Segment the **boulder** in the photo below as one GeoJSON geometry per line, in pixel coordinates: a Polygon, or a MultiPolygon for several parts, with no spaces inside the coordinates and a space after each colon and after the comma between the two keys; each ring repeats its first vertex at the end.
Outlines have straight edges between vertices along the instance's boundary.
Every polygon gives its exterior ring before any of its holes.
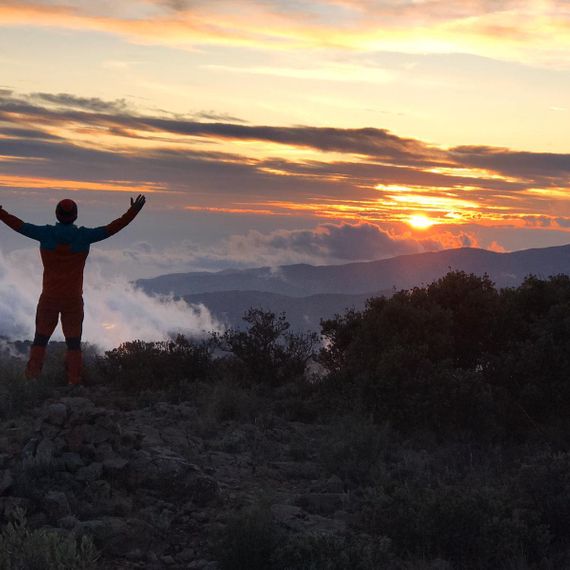
{"type": "Polygon", "coordinates": [[[72,473],[74,473],[81,468],[85,466],[84,462],[81,457],[78,453],[70,452],[66,452],[62,454],[61,460],[60,460],[66,470],[72,473]]]}
{"type": "Polygon", "coordinates": [[[220,491],[218,483],[211,477],[204,475],[198,475],[191,478],[186,485],[190,497],[195,504],[200,507],[203,507],[210,503],[218,497],[220,491]]]}
{"type": "Polygon", "coordinates": [[[0,495],[2,495],[11,488],[14,482],[13,478],[12,473],[9,469],[5,469],[0,471],[0,495]]]}
{"type": "Polygon", "coordinates": [[[323,515],[329,515],[342,508],[343,501],[342,503],[343,495],[336,493],[307,493],[297,498],[296,504],[308,512],[323,515]]]}
{"type": "Polygon", "coordinates": [[[57,426],[63,426],[67,420],[68,414],[68,409],[66,405],[62,402],[58,402],[48,406],[45,413],[45,420],[51,424],[57,426]]]}
{"type": "Polygon", "coordinates": [[[44,509],[47,515],[53,520],[61,519],[71,514],[70,506],[66,494],[60,491],[49,491],[45,496],[43,502],[44,509]]]}
{"type": "Polygon", "coordinates": [[[80,481],[92,482],[100,479],[103,473],[103,465],[98,462],[94,462],[87,466],[79,469],[76,474],[76,479],[80,481]]]}
{"type": "Polygon", "coordinates": [[[181,478],[190,471],[199,472],[197,467],[189,463],[186,459],[172,451],[171,449],[163,447],[154,447],[144,450],[140,450],[133,453],[129,463],[128,481],[133,486],[142,486],[162,488],[166,485],[177,485],[181,478]]]}

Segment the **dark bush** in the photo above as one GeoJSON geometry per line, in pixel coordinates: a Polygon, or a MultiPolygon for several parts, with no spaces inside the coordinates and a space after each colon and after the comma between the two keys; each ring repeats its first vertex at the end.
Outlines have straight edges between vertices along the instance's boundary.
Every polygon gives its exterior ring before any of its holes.
{"type": "Polygon", "coordinates": [[[99,372],[105,381],[117,384],[127,389],[139,391],[146,389],[160,390],[183,383],[207,379],[212,367],[212,347],[209,341],[193,341],[179,335],[175,340],[158,342],[146,342],[138,340],[124,343],[117,348],[107,352],[97,361],[99,372]]]}
{"type": "Polygon", "coordinates": [[[247,330],[229,329],[222,334],[214,334],[215,341],[222,350],[230,353],[230,373],[243,383],[258,383],[275,386],[292,381],[304,375],[309,360],[313,357],[317,339],[316,333],[289,333],[290,326],[283,314],[277,316],[271,312],[255,308],[251,308],[242,319],[249,325],[247,330]]]}
{"type": "Polygon", "coordinates": [[[278,540],[278,533],[273,523],[270,509],[266,506],[258,505],[234,517],[225,528],[217,546],[217,554],[222,570],[267,570],[272,568],[271,562],[278,540]]]}
{"type": "Polygon", "coordinates": [[[390,298],[380,297],[369,300],[364,311],[353,311],[323,322],[322,329],[326,342],[319,358],[329,371],[329,389],[338,393],[338,402],[371,412],[378,422],[390,421],[397,429],[410,432],[430,430],[446,436],[472,434],[488,438],[541,436],[552,437],[552,430],[564,435],[570,425],[570,374],[570,277],[556,276],[544,281],[530,276],[519,288],[497,291],[487,276],[479,277],[455,270],[430,285],[399,292],[390,298]]]}

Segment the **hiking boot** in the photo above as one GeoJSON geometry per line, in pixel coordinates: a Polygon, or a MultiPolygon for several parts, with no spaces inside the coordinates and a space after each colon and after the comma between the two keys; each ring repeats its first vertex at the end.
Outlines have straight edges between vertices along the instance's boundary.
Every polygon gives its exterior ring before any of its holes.
{"type": "Polygon", "coordinates": [[[45,347],[41,346],[35,346],[33,345],[30,350],[30,357],[25,370],[25,378],[28,380],[37,380],[41,375],[46,349],[45,347]]]}
{"type": "Polygon", "coordinates": [[[68,350],[66,353],[65,362],[65,366],[68,383],[70,385],[77,385],[81,384],[82,358],[82,352],[79,350],[68,350]]]}

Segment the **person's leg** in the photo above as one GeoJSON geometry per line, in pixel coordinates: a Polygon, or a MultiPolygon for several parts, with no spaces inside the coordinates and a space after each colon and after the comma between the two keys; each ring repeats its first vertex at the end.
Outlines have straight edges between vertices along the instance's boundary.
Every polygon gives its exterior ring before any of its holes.
{"type": "Polygon", "coordinates": [[[68,383],[74,385],[80,384],[81,380],[82,358],[81,346],[82,326],[84,316],[83,305],[83,298],[67,300],[61,314],[62,327],[67,346],[67,350],[65,360],[65,364],[68,383]]]}
{"type": "Polygon", "coordinates": [[[37,379],[41,375],[47,344],[57,325],[59,313],[57,305],[40,295],[36,313],[36,330],[34,340],[30,351],[30,355],[25,374],[27,379],[37,379]]]}

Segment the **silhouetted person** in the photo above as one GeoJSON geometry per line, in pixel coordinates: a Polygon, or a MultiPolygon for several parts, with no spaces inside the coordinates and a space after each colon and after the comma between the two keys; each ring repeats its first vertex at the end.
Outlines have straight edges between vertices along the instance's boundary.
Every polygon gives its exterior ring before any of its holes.
{"type": "Polygon", "coordinates": [[[42,293],[38,303],[36,317],[36,331],[25,376],[29,379],[37,379],[41,373],[47,344],[57,325],[60,314],[62,327],[67,346],[65,361],[68,384],[79,384],[81,379],[82,358],[81,347],[82,324],[84,315],[83,306],[83,272],[91,244],[108,238],[127,226],[136,216],[145,204],[145,196],[139,195],[134,201],[131,197],[131,206],[123,216],[105,226],[94,228],[77,227],[74,223],[77,218],[77,204],[68,198],[59,202],[56,208],[57,224],[40,226],[27,223],[8,213],[0,207],[0,220],[19,233],[40,242],[40,252],[44,269],[42,293]]]}

